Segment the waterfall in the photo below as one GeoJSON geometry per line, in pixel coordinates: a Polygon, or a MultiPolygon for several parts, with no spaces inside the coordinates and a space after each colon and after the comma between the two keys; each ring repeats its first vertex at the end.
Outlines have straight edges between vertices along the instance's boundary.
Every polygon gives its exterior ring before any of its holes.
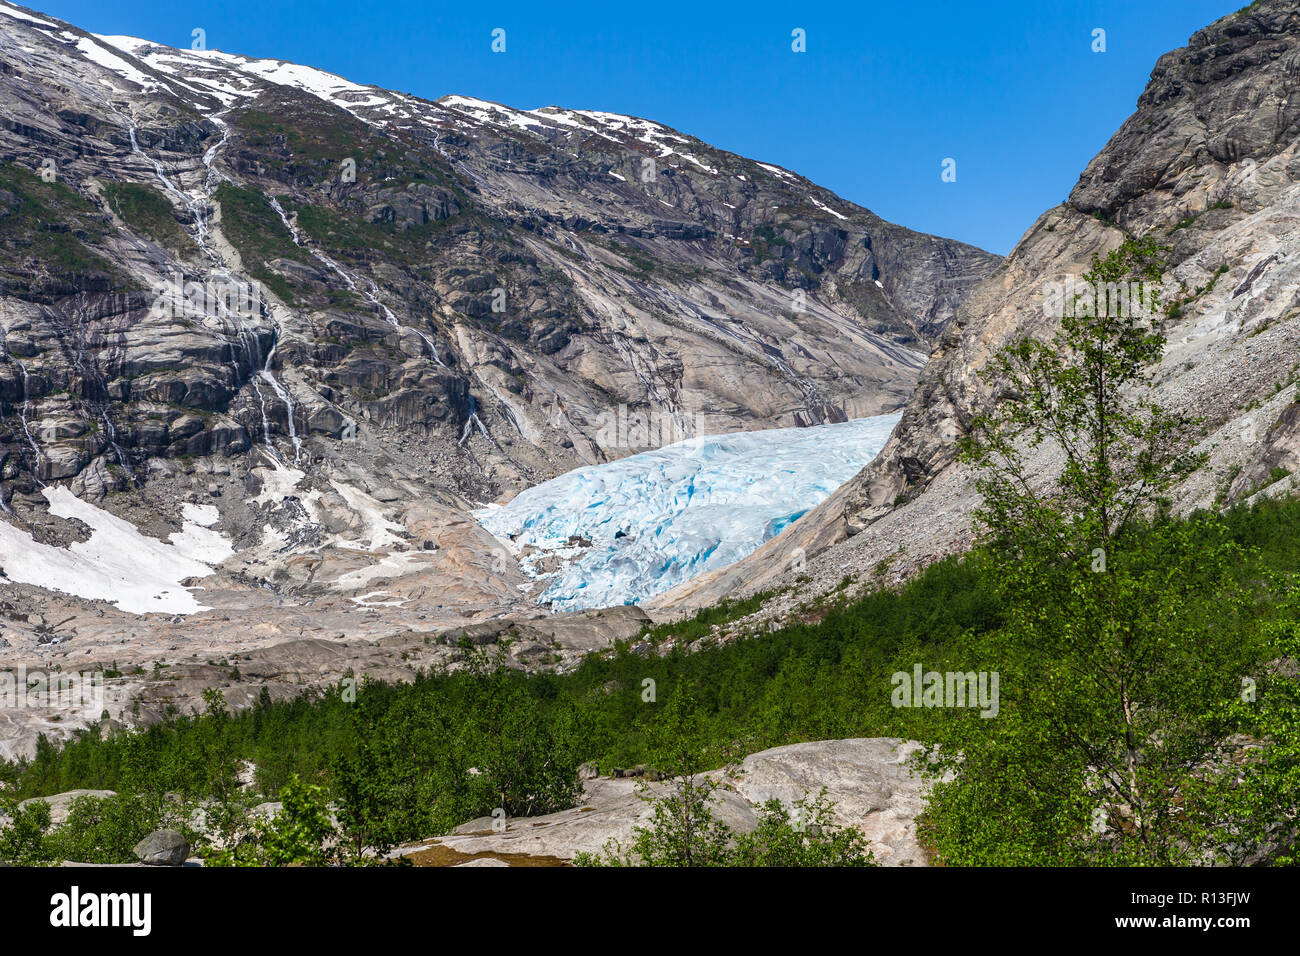
{"type": "Polygon", "coordinates": [[[354,276],[344,269],[338,262],[315,247],[304,243],[296,226],[275,197],[268,197],[271,205],[289,232],[295,245],[302,248],[341,277],[349,290],[360,293],[377,309],[396,330],[415,334],[423,341],[431,357],[440,367],[447,368],[441,359],[434,340],[422,330],[401,324],[394,313],[378,298],[378,287],[371,279],[365,279],[365,287],[359,286],[354,276]]]}

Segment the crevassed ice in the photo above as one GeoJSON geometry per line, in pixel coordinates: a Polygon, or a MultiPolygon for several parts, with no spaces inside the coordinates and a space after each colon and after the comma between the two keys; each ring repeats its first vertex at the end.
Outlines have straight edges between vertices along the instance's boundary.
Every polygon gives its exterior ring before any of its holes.
{"type": "Polygon", "coordinates": [[[562,611],[638,603],[706,571],[721,568],[746,556],[826,498],[878,454],[901,415],[891,414],[820,426],[766,430],[696,438],[608,463],[580,468],[522,492],[506,505],[492,505],[474,512],[480,524],[522,556],[520,568],[546,584],[538,600],[562,611]]]}

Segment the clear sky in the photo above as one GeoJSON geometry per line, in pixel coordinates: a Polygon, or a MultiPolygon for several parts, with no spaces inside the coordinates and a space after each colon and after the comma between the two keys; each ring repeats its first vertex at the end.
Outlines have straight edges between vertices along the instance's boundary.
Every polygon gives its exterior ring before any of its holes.
{"type": "Polygon", "coordinates": [[[128,34],[175,46],[189,46],[194,28],[204,29],[209,48],[305,63],[349,78],[430,98],[456,92],[526,108],[554,105],[627,113],[663,122],[724,149],[785,166],[892,221],[1006,254],[1041,211],[1065,199],[1085,165],[1133,110],[1156,59],[1210,22],[1245,5],[1245,0],[872,0],[839,4],[624,0],[597,3],[365,0],[205,0],[28,0],[27,5],[97,33],[128,34]],[[956,182],[942,182],[942,161],[956,159],[956,182]],[[492,52],[492,30],[505,29],[505,53],[492,52]],[[806,53],[792,52],[794,29],[805,31],[806,53]],[[1095,29],[1105,30],[1105,53],[1093,52],[1095,29]]]}

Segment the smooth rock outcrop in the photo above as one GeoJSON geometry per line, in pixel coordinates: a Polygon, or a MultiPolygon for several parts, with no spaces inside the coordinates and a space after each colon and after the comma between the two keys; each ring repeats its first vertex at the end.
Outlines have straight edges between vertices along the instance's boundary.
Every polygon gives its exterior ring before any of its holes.
{"type": "MultiPolygon", "coordinates": [[[[857,828],[867,840],[878,863],[888,866],[927,865],[927,857],[916,836],[915,818],[924,808],[924,782],[912,774],[906,762],[920,744],[893,738],[863,738],[802,743],[767,750],[746,757],[733,774],[716,771],[705,776],[724,782],[712,795],[714,816],[737,833],[751,832],[757,824],[761,803],[774,798],[789,804],[826,789],[828,799],[834,803],[836,823],[857,828]]],[[[646,825],[653,811],[650,799],[671,793],[672,782],[600,777],[584,781],[584,795],[579,807],[539,817],[510,819],[501,830],[500,822],[488,817],[468,822],[447,836],[400,848],[393,853],[436,865],[455,865],[468,860],[493,860],[518,865],[542,865],[534,861],[563,862],[581,853],[601,854],[609,845],[629,846],[637,827],[646,825]]]]}

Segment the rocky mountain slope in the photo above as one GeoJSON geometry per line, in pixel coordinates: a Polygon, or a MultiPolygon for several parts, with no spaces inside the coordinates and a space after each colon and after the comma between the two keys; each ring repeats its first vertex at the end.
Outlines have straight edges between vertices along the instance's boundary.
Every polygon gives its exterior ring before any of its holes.
{"type": "Polygon", "coordinates": [[[601,432],[619,405],[656,414],[681,430],[705,415],[713,431],[831,421],[899,408],[911,389],[927,340],[947,323],[965,290],[997,261],[976,249],[899,229],[784,170],[738,158],[647,120],[553,108],[525,112],[454,95],[435,103],[356,84],[308,68],[210,51],[178,50],[124,37],[97,38],[51,19],[3,7],[5,244],[5,405],[11,490],[21,494],[38,481],[69,479],[92,493],[128,488],[150,459],[243,454],[260,443],[282,458],[321,454],[322,439],[376,441],[445,486],[487,499],[581,464],[621,457],[629,448],[601,432]],[[174,277],[183,282],[227,283],[257,302],[157,302],[156,288],[174,277]]]}
{"type": "MultiPolygon", "coordinates": [[[[448,651],[439,634],[506,614],[537,617],[514,559],[469,516],[472,509],[584,464],[607,461],[696,434],[832,422],[900,409],[912,390],[929,347],[997,256],[893,225],[782,168],[745,159],[646,119],[553,107],[525,111],[456,95],[433,101],[362,85],[301,65],[91,34],[34,11],[0,1],[0,619],[0,662],[45,667],[98,666],[123,675],[114,721],[189,705],[195,681],[155,681],[154,662],[196,669],[212,681],[254,663],[274,686],[303,686],[356,665],[405,672],[448,651]],[[241,659],[255,650],[271,653],[274,663],[241,659]],[[368,651],[401,634],[401,649],[368,651]]],[[[515,648],[526,659],[564,659],[563,641],[545,636],[515,648]]],[[[49,714],[25,725],[10,714],[5,723],[20,750],[49,714]]]]}
{"type": "MultiPolygon", "coordinates": [[[[997,350],[1022,334],[1050,337],[1059,324],[1046,307],[1051,285],[1086,272],[1093,255],[1115,248],[1126,235],[1151,236],[1171,248],[1162,300],[1172,307],[1167,325],[1168,349],[1159,370],[1156,401],[1205,416],[1202,448],[1210,461],[1179,490],[1176,503],[1183,511],[1294,490],[1300,459],[1300,410],[1295,389],[1300,360],[1300,12],[1287,0],[1259,0],[1191,36],[1188,46],[1160,57],[1135,112],[1085,170],[1065,203],[1042,214],[1003,263],[968,296],[941,337],[891,439],[877,458],[826,502],[743,561],[672,590],[655,602],[661,611],[674,613],[730,595],[774,588],[793,580],[795,562],[807,580],[798,594],[785,593],[759,616],[781,615],[811,595],[832,589],[846,574],[889,581],[969,544],[970,513],[978,502],[971,475],[954,460],[957,440],[993,398],[977,373],[997,350]]],[[[1054,466],[1048,450],[1034,465],[1044,475],[1054,466]]]]}

